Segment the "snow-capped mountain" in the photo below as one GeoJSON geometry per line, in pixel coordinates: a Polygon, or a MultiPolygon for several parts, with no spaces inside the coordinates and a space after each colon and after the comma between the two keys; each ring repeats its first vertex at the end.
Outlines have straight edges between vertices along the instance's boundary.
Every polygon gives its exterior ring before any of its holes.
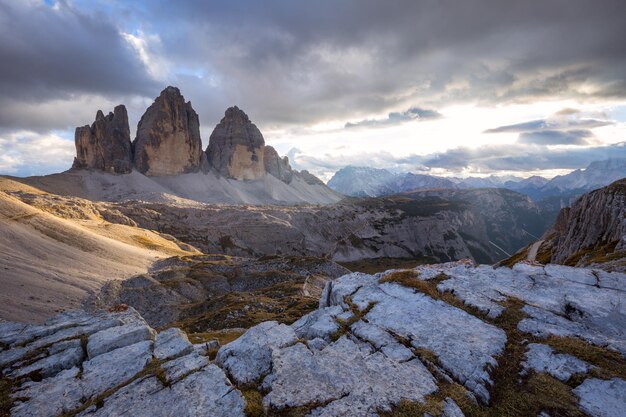
{"type": "Polygon", "coordinates": [[[542,193],[573,191],[580,191],[584,192],[603,187],[615,181],[626,177],[626,158],[618,158],[592,162],[585,170],[578,169],[566,175],[555,177],[546,184],[542,189],[542,193]]]}
{"type": "Polygon", "coordinates": [[[412,191],[437,188],[459,188],[454,182],[447,178],[423,174],[403,173],[393,173],[388,170],[364,167],[348,166],[339,170],[335,174],[329,181],[327,185],[334,190],[349,196],[362,197],[374,197],[412,191]]]}
{"type": "Polygon", "coordinates": [[[550,181],[544,177],[538,176],[533,176],[531,177],[516,181],[508,181],[503,184],[503,187],[529,196],[535,200],[541,196],[541,189],[550,181]]]}
{"type": "Polygon", "coordinates": [[[402,173],[393,173],[384,169],[348,166],[338,171],[328,182],[328,186],[334,190],[350,196],[379,196],[412,191],[436,188],[446,188],[450,189],[465,188],[506,188],[529,196],[536,201],[554,197],[570,199],[584,193],[607,185],[619,179],[626,177],[626,158],[592,162],[586,169],[578,169],[566,175],[558,176],[550,180],[539,176],[524,178],[512,176],[502,176],[492,175],[487,177],[448,178],[424,174],[402,173]]]}
{"type": "Polygon", "coordinates": [[[388,170],[364,167],[347,166],[337,171],[327,184],[330,188],[343,194],[357,197],[378,196],[386,193],[386,184],[394,180],[397,176],[388,170]]]}
{"type": "Polygon", "coordinates": [[[405,173],[407,174],[403,174],[397,175],[393,180],[386,184],[388,188],[390,188],[393,193],[405,192],[417,190],[437,188],[458,188],[454,182],[446,178],[422,174],[405,173]]]}

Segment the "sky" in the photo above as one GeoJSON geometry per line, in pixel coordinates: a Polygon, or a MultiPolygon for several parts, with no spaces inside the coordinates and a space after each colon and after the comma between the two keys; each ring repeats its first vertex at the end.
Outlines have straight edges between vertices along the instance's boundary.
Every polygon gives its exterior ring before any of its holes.
{"type": "Polygon", "coordinates": [[[536,175],[552,176],[587,166],[591,161],[626,155],[626,2],[622,0],[553,0],[531,1],[493,0],[323,0],[304,2],[285,0],[250,1],[0,0],[0,174],[23,176],[48,174],[69,169],[74,158],[74,127],[92,123],[99,108],[107,113],[120,103],[128,108],[132,136],[143,112],[167,85],[177,86],[199,114],[204,147],[227,107],[238,104],[261,130],[267,142],[288,157],[295,169],[307,169],[325,180],[344,165],[356,165],[449,176],[536,175]]]}

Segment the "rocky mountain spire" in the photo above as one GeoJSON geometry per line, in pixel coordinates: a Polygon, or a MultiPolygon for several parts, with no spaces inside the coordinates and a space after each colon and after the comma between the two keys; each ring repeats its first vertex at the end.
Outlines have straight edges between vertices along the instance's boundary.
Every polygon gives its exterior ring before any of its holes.
{"type": "Polygon", "coordinates": [[[291,183],[294,173],[291,167],[287,156],[281,158],[276,150],[271,146],[265,146],[264,151],[264,163],[265,171],[287,184],[291,183]]]}
{"type": "Polygon", "coordinates": [[[105,117],[102,111],[98,110],[95,122],[90,126],[77,127],[75,133],[76,156],[72,168],[81,168],[96,169],[114,173],[128,173],[132,171],[132,150],[127,112],[124,105],[119,105],[105,117]]]}
{"type": "Polygon", "coordinates": [[[157,99],[146,111],[138,124],[136,137],[133,143],[134,149],[134,162],[137,170],[147,175],[156,176],[175,175],[199,171],[206,168],[206,157],[202,151],[198,116],[192,107],[191,102],[186,102],[179,89],[170,86],[163,90],[157,99]]]}
{"type": "Polygon", "coordinates": [[[224,117],[214,129],[210,137],[207,153],[209,163],[219,174],[229,178],[240,180],[253,180],[262,178],[265,173],[265,165],[264,161],[265,141],[259,129],[251,122],[246,114],[236,106],[227,109],[224,117]]]}

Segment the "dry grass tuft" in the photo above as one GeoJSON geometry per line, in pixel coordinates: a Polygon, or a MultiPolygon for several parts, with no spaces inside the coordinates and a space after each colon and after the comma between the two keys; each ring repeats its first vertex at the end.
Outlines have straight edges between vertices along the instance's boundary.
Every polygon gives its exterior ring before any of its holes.
{"type": "Polygon", "coordinates": [[[222,330],[209,331],[205,332],[193,333],[188,333],[188,338],[193,344],[204,343],[208,342],[212,340],[218,340],[221,346],[229,343],[235,340],[241,336],[244,332],[244,330],[236,329],[220,329],[222,330]]]}
{"type": "Polygon", "coordinates": [[[346,320],[341,319],[337,317],[335,320],[339,326],[338,330],[333,334],[331,336],[331,341],[335,341],[337,340],[349,332],[351,326],[362,318],[375,306],[376,302],[370,302],[366,308],[362,310],[359,309],[357,305],[353,304],[350,298],[346,297],[345,301],[351,309],[352,313],[352,317],[346,320]]]}
{"type": "Polygon", "coordinates": [[[517,263],[521,261],[526,260],[528,256],[530,247],[532,245],[528,245],[528,246],[522,249],[508,258],[503,260],[498,263],[498,266],[505,266],[511,268],[517,263]]]}
{"type": "Polygon", "coordinates": [[[263,417],[265,414],[263,404],[262,402],[263,400],[262,394],[258,391],[254,389],[245,389],[247,390],[242,390],[242,394],[244,397],[246,404],[244,411],[246,417],[263,417]]]}
{"type": "Polygon", "coordinates": [[[3,378],[0,381],[0,417],[6,417],[10,416],[10,411],[12,407],[15,400],[11,396],[14,387],[11,381],[7,379],[3,378]]]}
{"type": "Polygon", "coordinates": [[[133,236],[132,237],[133,241],[145,248],[151,250],[160,250],[162,245],[158,244],[155,240],[149,238],[149,237],[141,235],[135,235],[133,236]]]}
{"type": "MultiPolygon", "coordinates": [[[[626,362],[620,354],[586,342],[584,340],[572,337],[559,337],[551,336],[541,342],[550,346],[556,351],[560,353],[569,354],[594,365],[598,367],[589,373],[593,376],[602,379],[610,379],[616,377],[626,379],[626,362]]],[[[572,385],[572,381],[568,381],[572,385]]]]}
{"type": "Polygon", "coordinates": [[[363,259],[357,261],[343,262],[337,262],[342,266],[353,272],[361,272],[371,274],[382,272],[392,269],[414,268],[415,266],[425,264],[437,263],[438,259],[431,257],[407,258],[391,258],[384,257],[380,258],[363,259]]]}

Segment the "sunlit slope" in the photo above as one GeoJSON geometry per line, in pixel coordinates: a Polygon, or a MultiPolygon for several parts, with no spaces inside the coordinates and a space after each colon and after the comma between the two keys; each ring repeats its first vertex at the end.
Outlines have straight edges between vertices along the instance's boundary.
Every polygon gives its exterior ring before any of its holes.
{"type": "Polygon", "coordinates": [[[104,219],[99,207],[83,199],[59,197],[4,178],[0,178],[0,293],[0,318],[25,321],[41,320],[57,311],[78,306],[88,291],[98,287],[107,280],[125,278],[146,271],[151,263],[164,257],[197,253],[195,249],[172,238],[127,224],[114,224],[104,219]]]}

